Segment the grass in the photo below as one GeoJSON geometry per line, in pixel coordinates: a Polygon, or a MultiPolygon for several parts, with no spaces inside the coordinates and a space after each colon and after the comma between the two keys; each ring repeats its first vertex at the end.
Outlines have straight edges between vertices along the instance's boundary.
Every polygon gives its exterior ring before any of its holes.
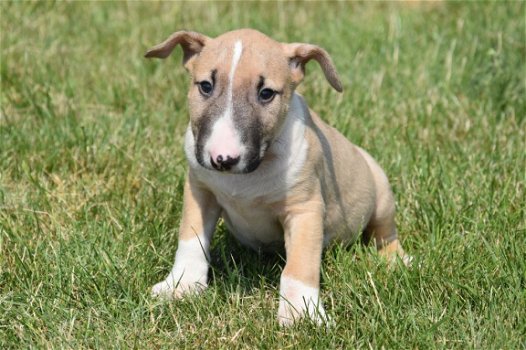
{"type": "Polygon", "coordinates": [[[525,76],[526,72],[525,2],[389,3],[105,3],[0,2],[1,31],[0,198],[0,348],[381,348],[526,348],[526,312],[525,76]],[[179,28],[189,28],[213,36],[237,27],[254,27],[281,41],[318,43],[330,52],[341,75],[345,91],[341,96],[330,89],[316,65],[310,63],[307,77],[300,89],[312,108],[354,142],[369,150],[382,165],[392,181],[398,205],[398,226],[405,249],[416,257],[418,268],[387,271],[367,246],[331,247],[323,256],[322,297],[337,326],[323,330],[304,322],[290,329],[280,329],[276,321],[279,275],[284,263],[280,257],[256,254],[237,244],[221,226],[213,242],[211,284],[202,297],[166,304],[149,298],[149,288],[168,274],[175,253],[186,164],[182,150],[183,134],[187,121],[186,93],[188,78],[180,65],[181,53],[163,62],[142,59],[145,50],[179,28]]]}

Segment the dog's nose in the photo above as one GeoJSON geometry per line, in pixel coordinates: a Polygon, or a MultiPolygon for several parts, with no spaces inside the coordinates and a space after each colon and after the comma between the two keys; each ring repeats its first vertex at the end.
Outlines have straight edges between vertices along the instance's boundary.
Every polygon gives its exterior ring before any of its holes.
{"type": "Polygon", "coordinates": [[[217,156],[214,161],[213,157],[210,158],[210,160],[212,165],[215,169],[220,171],[229,170],[239,162],[240,158],[240,156],[234,157],[229,156],[217,155],[217,156]]]}

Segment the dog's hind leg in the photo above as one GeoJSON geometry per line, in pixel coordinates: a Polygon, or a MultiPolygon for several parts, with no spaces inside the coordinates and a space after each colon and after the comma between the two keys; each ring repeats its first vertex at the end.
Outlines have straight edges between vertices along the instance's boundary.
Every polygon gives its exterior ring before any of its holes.
{"type": "Polygon", "coordinates": [[[411,263],[412,258],[404,252],[399,240],[395,222],[395,200],[389,183],[387,177],[381,168],[371,156],[363,150],[359,149],[366,160],[373,176],[375,182],[376,192],[376,197],[375,210],[369,222],[364,231],[363,239],[364,243],[374,243],[378,250],[379,254],[387,259],[389,263],[393,263],[398,256],[408,267],[411,263]]]}
{"type": "Polygon", "coordinates": [[[380,255],[386,258],[390,265],[400,258],[406,266],[410,266],[412,258],[406,254],[401,245],[399,240],[395,222],[395,207],[393,195],[386,182],[387,187],[377,190],[377,200],[375,212],[364,232],[364,240],[375,244],[380,255]]]}
{"type": "Polygon", "coordinates": [[[378,250],[379,255],[387,259],[388,263],[391,264],[395,262],[397,258],[401,258],[405,265],[410,266],[412,258],[406,254],[402,247],[398,238],[394,220],[386,220],[382,222],[382,220],[373,220],[373,221],[369,224],[364,232],[365,240],[374,242],[378,250]]]}

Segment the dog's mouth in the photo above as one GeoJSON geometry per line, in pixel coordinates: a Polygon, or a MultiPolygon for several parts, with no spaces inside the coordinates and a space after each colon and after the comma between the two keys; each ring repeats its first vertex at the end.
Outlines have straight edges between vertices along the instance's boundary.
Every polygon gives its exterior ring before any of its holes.
{"type": "Polygon", "coordinates": [[[270,140],[266,140],[261,143],[261,144],[259,148],[259,152],[254,152],[252,157],[248,159],[247,164],[244,169],[245,170],[241,173],[250,173],[255,171],[265,159],[265,157],[269,148],[270,148],[271,142],[270,140]]]}

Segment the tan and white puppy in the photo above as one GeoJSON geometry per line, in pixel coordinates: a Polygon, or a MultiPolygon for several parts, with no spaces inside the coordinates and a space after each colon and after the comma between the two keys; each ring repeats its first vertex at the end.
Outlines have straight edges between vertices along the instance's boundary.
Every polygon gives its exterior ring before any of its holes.
{"type": "Polygon", "coordinates": [[[190,122],[186,132],[185,150],[189,166],[184,192],[184,200],[178,247],[173,268],[165,280],[153,286],[152,295],[177,299],[188,293],[200,292],[207,286],[209,247],[218,219],[222,217],[230,232],[243,243],[253,248],[270,250],[285,245],[286,263],[281,278],[278,317],[280,324],[287,325],[305,316],[321,324],[328,320],[319,297],[320,265],[323,246],[334,240],[353,242],[363,230],[367,238],[375,242],[381,254],[391,259],[399,255],[406,263],[408,259],[399,243],[394,220],[395,204],[386,175],[369,154],[351,143],[335,129],[327,125],[309,109],[301,96],[294,91],[303,78],[307,62],[314,60],[318,62],[332,87],[341,93],[342,87],[334,66],[327,52],[318,46],[299,43],[279,43],[255,30],[243,29],[226,33],[214,39],[195,32],[181,31],[173,33],[167,40],[149,50],[145,57],[166,58],[178,44],[183,48],[183,63],[192,78],[189,94],[190,122]]]}

